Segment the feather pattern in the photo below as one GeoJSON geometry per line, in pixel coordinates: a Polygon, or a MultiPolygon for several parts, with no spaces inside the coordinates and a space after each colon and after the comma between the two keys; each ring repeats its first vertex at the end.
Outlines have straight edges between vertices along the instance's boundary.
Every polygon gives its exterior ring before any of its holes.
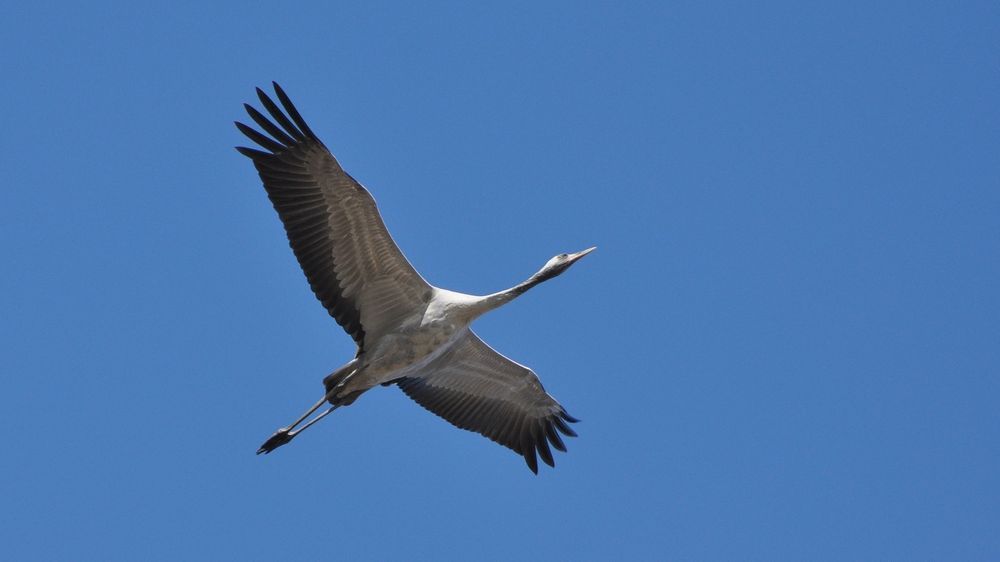
{"type": "Polygon", "coordinates": [[[567,450],[558,432],[568,436],[577,435],[564,423],[579,421],[567,414],[564,408],[546,392],[534,372],[496,352],[469,329],[447,350],[418,372],[398,381],[398,386],[411,398],[425,408],[460,428],[476,432],[522,455],[530,469],[537,473],[537,456],[550,466],[555,466],[549,445],[560,451],[567,450]]]}
{"type": "Polygon", "coordinates": [[[245,106],[250,117],[268,136],[242,123],[235,123],[240,131],[265,151],[238,146],[239,151],[253,161],[269,197],[283,224],[292,249],[316,297],[363,351],[366,333],[385,333],[403,319],[398,315],[418,309],[426,303],[431,288],[408,262],[388,233],[370,193],[347,173],[308,126],[283,90],[275,82],[274,89],[284,111],[263,91],[257,90],[259,99],[272,120],[249,105],[245,106]],[[376,310],[379,314],[363,314],[367,309],[376,310]]]}

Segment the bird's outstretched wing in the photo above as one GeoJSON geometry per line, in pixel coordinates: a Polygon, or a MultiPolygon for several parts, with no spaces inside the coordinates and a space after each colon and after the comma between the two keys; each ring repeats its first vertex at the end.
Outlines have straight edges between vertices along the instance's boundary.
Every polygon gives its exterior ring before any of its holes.
{"type": "Polygon", "coordinates": [[[470,330],[450,348],[414,375],[399,380],[398,385],[408,396],[425,408],[460,428],[477,432],[523,456],[530,469],[537,474],[536,452],[547,465],[555,466],[549,444],[561,451],[567,451],[558,432],[571,436],[577,436],[566,422],[576,422],[554,398],[547,394],[535,374],[529,369],[508,359],[491,348],[470,330]]]}
{"type": "Polygon", "coordinates": [[[403,316],[421,308],[430,297],[430,287],[408,262],[388,233],[370,193],[342,169],[334,157],[308,126],[282,89],[274,82],[275,92],[284,112],[258,87],[257,93],[261,103],[273,121],[246,103],[247,113],[268,136],[242,123],[235,123],[240,131],[265,150],[237,147],[238,151],[252,159],[267,192],[284,226],[292,249],[314,293],[329,312],[363,350],[366,336],[374,337],[388,329],[403,316]]]}

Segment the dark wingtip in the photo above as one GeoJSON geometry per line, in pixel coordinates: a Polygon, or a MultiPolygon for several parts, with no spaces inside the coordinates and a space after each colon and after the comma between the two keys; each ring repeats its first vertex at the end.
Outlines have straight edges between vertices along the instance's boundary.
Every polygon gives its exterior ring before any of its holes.
{"type": "Polygon", "coordinates": [[[245,124],[239,121],[234,121],[235,126],[244,134],[249,137],[254,133],[257,132],[245,124]]]}
{"type": "Polygon", "coordinates": [[[312,131],[300,114],[295,106],[291,101],[289,97],[277,82],[273,80],[272,84],[275,92],[280,102],[291,119],[302,133],[308,138],[318,142],[318,138],[312,131]]]}
{"type": "Polygon", "coordinates": [[[246,147],[241,146],[237,146],[233,148],[235,148],[238,152],[247,157],[252,159],[256,159],[262,156],[269,156],[269,154],[262,151],[246,147]]]}
{"type": "Polygon", "coordinates": [[[287,133],[291,137],[299,141],[305,141],[306,137],[288,118],[278,107],[274,102],[259,86],[256,90],[258,98],[265,109],[274,119],[287,133]]]}
{"type": "Polygon", "coordinates": [[[565,435],[572,437],[577,437],[576,432],[571,429],[560,417],[553,417],[552,420],[554,424],[559,431],[565,435]]]}
{"type": "Polygon", "coordinates": [[[524,458],[529,468],[536,474],[538,473],[538,465],[536,455],[536,448],[532,437],[529,432],[524,432],[521,437],[521,446],[524,458]]]}
{"type": "Polygon", "coordinates": [[[268,95],[265,91],[258,87],[255,90],[259,100],[266,105],[272,101],[268,95]]]}
{"type": "Polygon", "coordinates": [[[536,476],[538,473],[537,460],[534,455],[533,450],[531,453],[526,453],[524,456],[528,467],[536,476]]]}
{"type": "Polygon", "coordinates": [[[572,416],[564,409],[562,409],[559,414],[562,418],[568,422],[573,423],[577,423],[582,421],[572,416]]]}
{"type": "Polygon", "coordinates": [[[252,106],[245,103],[244,107],[248,115],[265,131],[275,140],[284,147],[289,147],[295,145],[297,141],[290,136],[278,126],[274,124],[252,106]]]}
{"type": "Polygon", "coordinates": [[[554,460],[545,435],[542,425],[537,425],[533,433],[537,451],[542,460],[549,466],[554,468],[555,466],[554,460]]]}
{"type": "Polygon", "coordinates": [[[567,452],[565,445],[551,422],[545,424],[544,430],[553,447],[562,452],[567,452]]]}
{"type": "Polygon", "coordinates": [[[251,140],[262,147],[274,153],[282,152],[286,147],[280,143],[264,135],[250,127],[238,121],[234,123],[240,131],[251,140]]]}

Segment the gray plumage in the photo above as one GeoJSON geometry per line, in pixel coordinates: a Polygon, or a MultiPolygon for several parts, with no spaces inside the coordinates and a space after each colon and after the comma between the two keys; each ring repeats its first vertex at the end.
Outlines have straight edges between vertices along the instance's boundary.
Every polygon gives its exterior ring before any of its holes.
{"type": "Polygon", "coordinates": [[[482,297],[453,292],[430,285],[416,272],[389,235],[370,193],[341,168],[337,160],[310,129],[282,89],[275,82],[274,89],[283,110],[265,93],[257,88],[258,98],[271,119],[249,105],[244,105],[250,117],[267,135],[237,121],[239,130],[264,150],[242,147],[236,149],[251,159],[283,224],[292,249],[316,297],[357,344],[356,357],[324,379],[325,396],[294,423],[277,431],[257,452],[270,453],[337,408],[351,404],[371,387],[396,384],[420,405],[458,427],[481,434],[523,456],[531,471],[537,472],[536,452],[547,465],[554,466],[550,447],[566,451],[561,435],[576,436],[567,423],[577,422],[544,389],[534,373],[491,349],[468,327],[475,318],[510,301],[537,284],[557,276],[590,251],[556,255],[528,280],[507,290],[482,297]],[[330,407],[298,429],[293,429],[326,402],[330,407]]]}

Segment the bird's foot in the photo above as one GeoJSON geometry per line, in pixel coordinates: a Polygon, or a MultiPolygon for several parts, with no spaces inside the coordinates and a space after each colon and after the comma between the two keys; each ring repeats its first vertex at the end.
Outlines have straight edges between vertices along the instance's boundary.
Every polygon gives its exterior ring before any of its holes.
{"type": "Polygon", "coordinates": [[[257,451],[258,455],[263,453],[266,454],[283,445],[291,441],[295,435],[295,433],[291,433],[288,428],[282,428],[278,430],[266,441],[262,445],[257,451]]]}

